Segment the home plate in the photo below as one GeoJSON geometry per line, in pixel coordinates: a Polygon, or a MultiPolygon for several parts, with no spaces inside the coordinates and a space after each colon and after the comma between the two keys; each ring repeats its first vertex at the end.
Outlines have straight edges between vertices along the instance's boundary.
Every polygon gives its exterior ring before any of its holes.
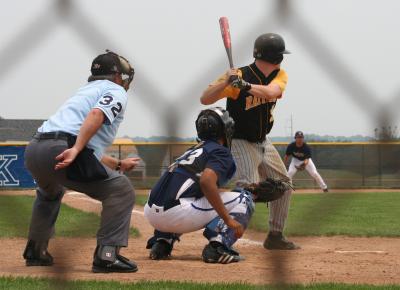
{"type": "Polygon", "coordinates": [[[380,251],[364,250],[337,250],[333,252],[341,254],[354,253],[358,253],[362,254],[367,253],[380,254],[384,254],[388,252],[384,251],[380,251]]]}
{"type": "Polygon", "coordinates": [[[244,245],[254,245],[259,246],[264,244],[261,242],[248,239],[239,239],[237,242],[237,244],[244,245]]]}

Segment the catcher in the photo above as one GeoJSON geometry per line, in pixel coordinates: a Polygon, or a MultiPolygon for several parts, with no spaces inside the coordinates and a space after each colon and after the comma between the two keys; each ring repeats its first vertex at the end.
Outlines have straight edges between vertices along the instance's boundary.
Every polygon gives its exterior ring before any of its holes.
{"type": "Polygon", "coordinates": [[[292,157],[291,162],[289,166],[288,175],[292,180],[297,171],[307,170],[310,175],[314,178],[320,187],[324,192],[328,192],[328,188],[324,181],[318,172],[311,158],[311,149],[304,140],[304,133],[298,130],[295,134],[295,141],[288,145],[285,156],[284,161],[286,165],[290,156],[292,157]]]}
{"type": "Polygon", "coordinates": [[[284,191],[279,186],[279,182],[273,184],[266,182],[260,186],[256,184],[249,185],[247,189],[237,189],[231,192],[223,190],[220,187],[227,183],[235,173],[236,167],[230,151],[230,146],[234,123],[228,112],[221,108],[212,108],[201,111],[196,121],[196,127],[200,143],[189,149],[171,165],[151,191],[144,212],[151,225],[155,228],[154,235],[148,241],[146,249],[150,249],[150,258],[154,260],[170,258],[174,243],[182,234],[204,229],[203,235],[209,240],[202,253],[203,262],[225,264],[240,261],[242,258],[237,251],[233,250],[232,246],[242,235],[248,224],[254,210],[254,205],[250,193],[253,193],[255,200],[266,201],[271,197],[276,198],[282,197],[284,191]],[[281,194],[270,193],[272,188],[281,190],[281,194]]]}

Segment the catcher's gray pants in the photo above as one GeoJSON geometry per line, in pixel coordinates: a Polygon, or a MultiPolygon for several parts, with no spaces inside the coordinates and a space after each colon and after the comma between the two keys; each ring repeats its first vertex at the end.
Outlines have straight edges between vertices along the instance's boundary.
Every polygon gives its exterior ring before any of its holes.
{"type": "MultiPolygon", "coordinates": [[[[276,178],[287,182],[291,182],[284,164],[278,152],[269,139],[267,138],[263,143],[255,143],[240,139],[233,139],[231,151],[234,159],[236,163],[237,169],[235,176],[236,184],[240,186],[246,183],[250,183],[259,182],[267,177],[276,178]]],[[[291,194],[292,190],[291,189],[286,191],[280,199],[270,202],[269,225],[269,230],[282,232],[288,215],[291,194]]]]}
{"type": "Polygon", "coordinates": [[[85,193],[91,197],[102,202],[101,222],[100,227],[97,233],[97,245],[122,246],[127,246],[128,242],[129,231],[131,215],[135,200],[135,194],[129,179],[125,176],[104,166],[107,171],[109,177],[104,180],[84,183],[82,182],[75,182],[67,179],[65,169],[59,170],[54,169],[56,162],[55,157],[68,148],[67,141],[61,139],[39,140],[33,139],[27,147],[25,153],[25,165],[31,173],[35,180],[38,186],[37,191],[37,196],[33,206],[32,216],[29,233],[29,239],[37,241],[46,241],[51,238],[54,233],[54,227],[59,211],[63,195],[65,191],[64,186],[70,189],[85,193]]]}

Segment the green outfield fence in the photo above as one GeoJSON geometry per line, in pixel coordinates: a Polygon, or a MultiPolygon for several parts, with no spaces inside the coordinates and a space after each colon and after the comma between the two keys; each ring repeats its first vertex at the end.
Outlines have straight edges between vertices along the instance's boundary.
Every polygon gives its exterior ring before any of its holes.
{"type": "MultiPolygon", "coordinates": [[[[312,158],[319,172],[330,188],[400,188],[400,142],[361,142],[343,143],[337,142],[333,143],[327,142],[316,143],[310,142],[313,154],[312,158]]],[[[131,172],[126,173],[136,188],[147,188],[151,187],[172,161],[195,143],[188,142],[117,142],[107,149],[108,154],[121,159],[128,157],[141,157],[141,162],[137,168],[131,172]]],[[[317,188],[317,183],[304,171],[296,174],[294,181],[296,188],[317,188]]],[[[273,143],[283,158],[288,143],[273,143]]],[[[0,143],[0,149],[12,146],[26,146],[26,141],[17,143],[0,143]]],[[[0,169],[0,180],[4,177],[0,169]]]]}

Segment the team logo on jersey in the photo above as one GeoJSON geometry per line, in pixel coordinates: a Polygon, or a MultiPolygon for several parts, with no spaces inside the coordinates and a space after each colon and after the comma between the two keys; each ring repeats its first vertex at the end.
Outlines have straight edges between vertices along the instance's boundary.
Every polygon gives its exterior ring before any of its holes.
{"type": "Polygon", "coordinates": [[[301,152],[293,152],[293,154],[295,157],[302,158],[306,155],[305,154],[301,152]]]}
{"type": "Polygon", "coordinates": [[[250,109],[254,108],[260,105],[267,103],[267,100],[264,98],[257,97],[250,95],[246,97],[246,104],[245,109],[246,111],[250,109]]]}
{"type": "Polygon", "coordinates": [[[262,105],[268,103],[275,103],[276,101],[277,100],[268,101],[267,99],[253,96],[251,95],[250,95],[246,97],[246,105],[245,109],[246,111],[256,107],[260,105],[262,105]]]}

